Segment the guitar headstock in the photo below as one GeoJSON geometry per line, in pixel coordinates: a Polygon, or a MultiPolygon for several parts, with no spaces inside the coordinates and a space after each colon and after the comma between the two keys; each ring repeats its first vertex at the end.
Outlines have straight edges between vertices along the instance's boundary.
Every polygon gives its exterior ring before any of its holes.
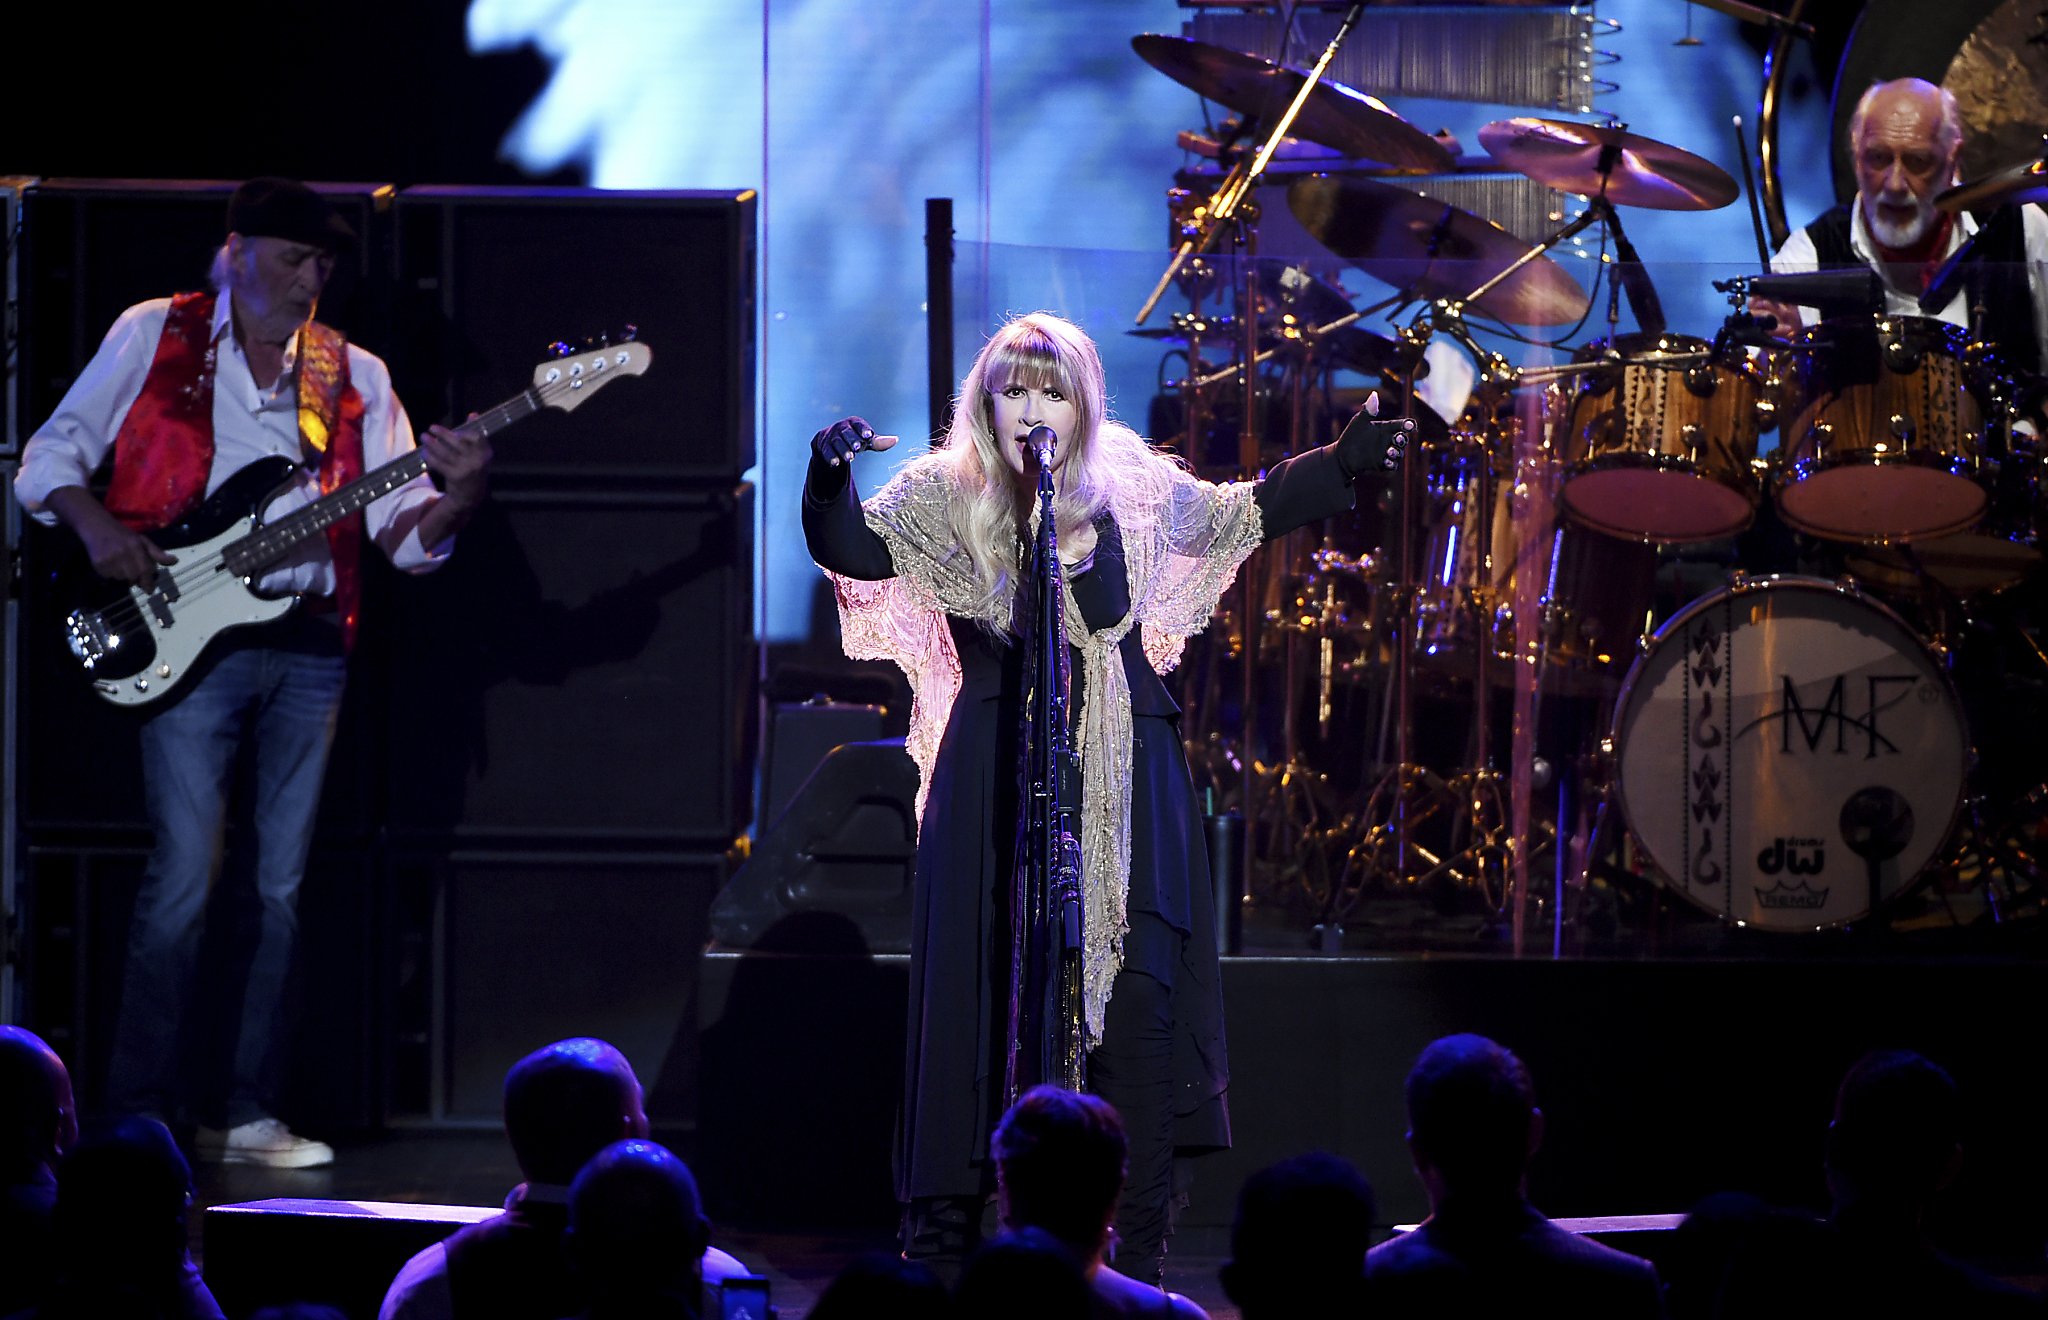
{"type": "Polygon", "coordinates": [[[651,351],[645,344],[630,341],[571,350],[566,344],[555,346],[560,356],[537,365],[533,374],[533,385],[542,405],[571,411],[598,389],[614,378],[642,374],[651,363],[651,351]]]}

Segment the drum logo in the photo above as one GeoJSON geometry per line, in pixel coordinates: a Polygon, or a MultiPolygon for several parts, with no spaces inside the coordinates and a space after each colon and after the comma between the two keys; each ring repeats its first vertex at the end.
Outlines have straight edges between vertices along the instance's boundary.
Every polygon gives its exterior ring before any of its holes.
{"type": "Polygon", "coordinates": [[[1816,706],[1807,703],[1792,675],[1782,675],[1782,704],[1774,709],[1768,707],[1739,731],[1737,736],[1778,721],[1783,754],[1793,754],[1795,732],[1809,753],[1820,753],[1823,743],[1831,740],[1833,754],[1848,755],[1854,746],[1863,749],[1864,759],[1875,759],[1882,753],[1896,756],[1901,750],[1880,728],[1882,715],[1908,698],[1920,677],[1912,674],[1864,676],[1862,714],[1849,709],[1849,675],[1837,674],[1826,689],[1825,700],[1816,706]]]}
{"type": "Polygon", "coordinates": [[[1798,876],[1819,874],[1825,865],[1824,840],[1819,838],[1790,837],[1780,836],[1759,852],[1756,859],[1757,868],[1765,875],[1775,876],[1783,872],[1798,876]]]}
{"type": "Polygon", "coordinates": [[[1824,887],[1816,889],[1803,880],[1790,884],[1780,882],[1768,888],[1756,888],[1754,891],[1759,907],[1770,910],[1819,910],[1825,907],[1829,889],[1824,887]]]}

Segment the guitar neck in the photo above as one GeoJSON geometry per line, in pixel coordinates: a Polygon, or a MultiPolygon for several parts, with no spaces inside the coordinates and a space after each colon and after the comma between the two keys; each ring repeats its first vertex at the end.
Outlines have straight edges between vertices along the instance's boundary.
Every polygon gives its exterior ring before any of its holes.
{"type": "MultiPolygon", "coordinates": [[[[293,547],[410,482],[426,470],[425,450],[418,447],[225,547],[221,555],[228,569],[239,576],[253,576],[283,558],[293,547]]],[[[489,435],[530,416],[543,407],[538,390],[531,388],[454,428],[457,435],[489,435]]]]}

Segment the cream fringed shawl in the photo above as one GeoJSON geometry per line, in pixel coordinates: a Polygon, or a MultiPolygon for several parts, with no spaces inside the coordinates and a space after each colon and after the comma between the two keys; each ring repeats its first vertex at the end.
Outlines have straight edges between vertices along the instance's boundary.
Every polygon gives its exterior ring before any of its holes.
{"type": "MultiPolygon", "coordinates": [[[[1252,483],[1207,484],[1165,458],[1148,457],[1127,477],[1110,510],[1120,530],[1132,604],[1129,614],[1108,628],[1089,633],[1069,588],[1063,605],[1068,638],[1081,652],[1085,690],[1074,739],[1083,779],[1082,831],[1084,940],[1083,1001],[1089,1046],[1099,1043],[1112,983],[1121,965],[1129,876],[1133,738],[1130,693],[1118,645],[1133,627],[1142,623],[1144,652],[1156,673],[1175,666],[1187,639],[1205,628],[1239,567],[1261,541],[1261,519],[1252,483]]],[[[951,615],[1008,631],[1010,602],[988,604],[946,517],[951,476],[942,455],[915,459],[863,505],[866,523],[887,543],[898,577],[864,582],[832,574],[839,606],[844,650],[851,659],[891,659],[905,672],[913,692],[907,746],[920,774],[917,814],[921,822],[939,744],[961,685],[961,666],[945,616],[951,615]]]]}

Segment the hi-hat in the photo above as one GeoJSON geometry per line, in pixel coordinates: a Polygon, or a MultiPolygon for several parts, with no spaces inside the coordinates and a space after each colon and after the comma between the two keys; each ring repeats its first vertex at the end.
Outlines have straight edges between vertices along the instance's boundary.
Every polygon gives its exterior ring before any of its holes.
{"type": "MultiPolygon", "coordinates": [[[[1353,157],[1378,162],[1408,172],[1431,173],[1451,169],[1452,156],[1441,144],[1375,99],[1326,77],[1318,82],[1290,128],[1291,133],[1353,157]]],[[[1174,80],[1243,115],[1268,123],[1282,115],[1308,77],[1305,72],[1244,53],[1176,36],[1146,34],[1132,38],[1132,46],[1143,59],[1174,80]]]]}
{"type": "Polygon", "coordinates": [[[1563,120],[1520,117],[1488,123],[1479,130],[1479,140],[1495,160],[1534,180],[1566,192],[1589,196],[1603,196],[1612,204],[1667,210],[1712,210],[1731,204],[1740,193],[1735,180],[1724,170],[1701,157],[1668,144],[1620,129],[1563,120]]]}
{"type": "Polygon", "coordinates": [[[1945,211],[1977,210],[2027,203],[2048,203],[2048,142],[2044,142],[2044,150],[2033,158],[1952,187],[1934,197],[1934,206],[1945,211]]]}
{"type": "MultiPolygon", "coordinates": [[[[1288,189],[1288,205],[1303,227],[1336,255],[1359,264],[1369,274],[1421,299],[1461,298],[1532,250],[1532,246],[1485,219],[1393,184],[1357,177],[1310,176],[1296,180],[1288,189]]],[[[1589,301],[1586,293],[1563,267],[1546,255],[1535,258],[1471,304],[1476,310],[1511,324],[1543,326],[1571,324],[1586,313],[1589,301]]]]}

